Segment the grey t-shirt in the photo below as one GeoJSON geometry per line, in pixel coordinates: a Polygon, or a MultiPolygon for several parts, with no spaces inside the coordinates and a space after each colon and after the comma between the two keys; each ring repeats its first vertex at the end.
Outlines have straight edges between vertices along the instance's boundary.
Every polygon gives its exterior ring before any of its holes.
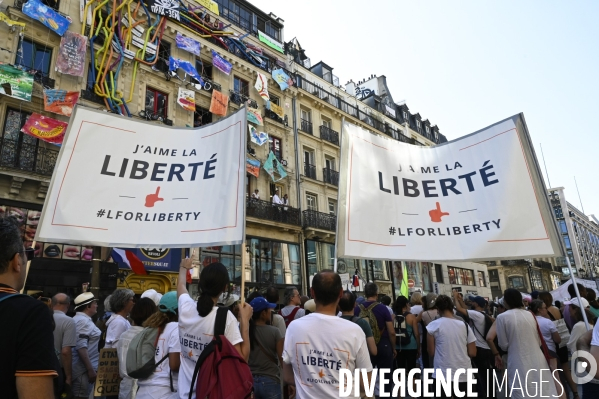
{"type": "MultiPolygon", "coordinates": [[[[55,309],[53,315],[55,323],[54,336],[54,346],[56,351],[60,353],[64,347],[74,347],[76,344],[76,329],[74,320],[63,312],[55,309]]],[[[61,368],[62,366],[62,356],[59,357],[61,368]]]]}
{"type": "Polygon", "coordinates": [[[276,349],[277,342],[284,338],[277,327],[266,325],[255,325],[255,339],[261,343],[254,342],[254,346],[251,350],[248,364],[253,375],[259,375],[271,377],[280,382],[280,369],[278,363],[278,355],[276,349]],[[273,360],[277,360],[275,363],[273,360]]]}

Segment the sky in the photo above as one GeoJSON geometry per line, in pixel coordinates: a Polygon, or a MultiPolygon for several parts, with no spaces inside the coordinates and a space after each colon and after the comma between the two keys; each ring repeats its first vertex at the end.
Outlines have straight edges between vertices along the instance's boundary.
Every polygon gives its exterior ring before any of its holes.
{"type": "Polygon", "coordinates": [[[599,185],[597,181],[599,130],[593,120],[599,102],[596,96],[599,91],[599,23],[599,1],[513,0],[492,1],[440,0],[376,0],[370,1],[342,0],[248,0],[266,13],[272,12],[284,20],[284,38],[287,42],[296,36],[313,65],[322,60],[330,66],[342,85],[352,78],[356,82],[373,74],[386,76],[389,89],[395,102],[405,100],[411,112],[419,112],[423,119],[429,119],[450,140],[476,131],[520,112],[524,114],[539,162],[542,166],[541,145],[545,156],[550,185],[542,165],[546,187],[565,187],[566,199],[580,210],[581,205],[575,184],[576,179],[585,213],[599,215],[599,185]]]}

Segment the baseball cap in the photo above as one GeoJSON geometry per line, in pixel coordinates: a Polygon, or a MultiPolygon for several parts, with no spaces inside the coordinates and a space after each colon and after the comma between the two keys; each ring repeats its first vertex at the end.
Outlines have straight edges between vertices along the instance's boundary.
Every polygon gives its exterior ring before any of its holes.
{"type": "Polygon", "coordinates": [[[316,308],[315,302],[314,299],[309,299],[311,300],[306,301],[304,305],[304,308],[306,311],[315,312],[316,308]]]}
{"type": "Polygon", "coordinates": [[[276,304],[272,304],[267,301],[264,297],[256,297],[250,302],[250,306],[253,308],[253,312],[255,313],[257,312],[261,312],[269,308],[272,309],[276,307],[276,304]]]}
{"type": "Polygon", "coordinates": [[[479,306],[481,307],[485,307],[487,301],[482,297],[480,296],[474,296],[470,298],[470,302],[471,301],[475,303],[479,306]]]}
{"type": "Polygon", "coordinates": [[[169,312],[175,314],[177,313],[178,306],[177,293],[174,291],[170,291],[163,295],[160,300],[158,307],[161,312],[165,313],[169,312]]]}
{"type": "Polygon", "coordinates": [[[153,289],[149,289],[142,293],[141,298],[149,298],[153,300],[156,305],[159,305],[161,299],[163,295],[157,292],[157,291],[153,289]]]}
{"type": "Polygon", "coordinates": [[[96,300],[92,292],[85,292],[76,297],[74,301],[74,308],[76,309],[78,308],[89,304],[96,300]]]}
{"type": "Polygon", "coordinates": [[[578,297],[574,297],[569,303],[569,304],[574,305],[580,308],[586,308],[590,306],[589,302],[586,299],[582,297],[580,298],[580,302],[578,297]],[[582,302],[582,307],[581,305],[582,302]]]}

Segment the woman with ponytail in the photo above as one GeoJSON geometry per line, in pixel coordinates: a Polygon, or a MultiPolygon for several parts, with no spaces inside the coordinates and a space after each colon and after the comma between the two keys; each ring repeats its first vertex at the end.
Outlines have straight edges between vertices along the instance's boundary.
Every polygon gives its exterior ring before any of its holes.
{"type": "Polygon", "coordinates": [[[159,329],[159,336],[156,346],[155,361],[158,365],[152,375],[146,379],[139,379],[138,382],[139,389],[137,393],[136,399],[152,399],[156,398],[173,399],[179,398],[178,389],[178,373],[180,366],[180,353],[181,351],[179,342],[177,293],[173,291],[165,294],[161,298],[158,306],[158,310],[154,313],[143,323],[143,327],[159,329]],[[164,357],[169,357],[159,364],[158,364],[164,357]]]}
{"type": "MultiPolygon", "coordinates": [[[[191,388],[192,394],[191,398],[195,399],[195,387],[191,387],[191,380],[196,363],[203,350],[213,340],[217,309],[216,305],[221,294],[226,291],[229,286],[229,276],[227,268],[220,263],[213,263],[203,268],[200,275],[198,286],[199,297],[196,303],[190,296],[186,287],[186,277],[188,272],[193,266],[190,258],[182,259],[177,288],[179,320],[178,321],[181,350],[181,363],[179,373],[179,397],[187,399],[191,388]]],[[[239,309],[239,326],[234,315],[229,311],[227,317],[225,331],[225,336],[243,358],[249,359],[250,352],[249,329],[249,321],[253,314],[253,310],[249,304],[245,303],[239,309]]]]}

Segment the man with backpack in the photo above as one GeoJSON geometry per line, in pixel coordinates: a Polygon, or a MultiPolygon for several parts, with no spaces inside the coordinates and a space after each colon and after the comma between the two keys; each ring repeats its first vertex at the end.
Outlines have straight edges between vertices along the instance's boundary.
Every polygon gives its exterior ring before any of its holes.
{"type": "Polygon", "coordinates": [[[472,309],[468,309],[458,292],[454,292],[454,301],[457,311],[468,316],[469,320],[469,324],[473,331],[476,339],[477,354],[473,360],[478,370],[477,379],[478,398],[495,397],[492,389],[486,390],[489,382],[487,370],[494,369],[494,357],[490,348],[486,340],[487,335],[494,321],[485,313],[485,309],[487,302],[483,297],[477,296],[471,297],[472,309]]]}
{"type": "Polygon", "coordinates": [[[358,317],[354,315],[354,310],[356,301],[356,297],[354,293],[348,290],[346,290],[339,301],[339,307],[342,313],[341,318],[351,321],[357,324],[361,327],[365,335],[368,350],[371,356],[377,356],[377,347],[373,335],[372,330],[367,320],[358,317]]]}
{"type": "MultiPolygon", "coordinates": [[[[377,301],[378,295],[378,287],[375,283],[371,282],[365,285],[364,292],[366,300],[355,309],[354,315],[367,320],[372,330],[374,339],[377,344],[377,356],[370,357],[374,368],[393,370],[394,356],[396,356],[395,341],[396,337],[391,314],[385,305],[377,301]]],[[[389,391],[388,387],[384,390],[389,391]]]]}
{"type": "Polygon", "coordinates": [[[296,287],[292,286],[285,290],[284,302],[285,306],[281,310],[281,315],[285,322],[287,328],[291,322],[305,316],[305,310],[300,307],[301,303],[301,297],[296,287]]]}

